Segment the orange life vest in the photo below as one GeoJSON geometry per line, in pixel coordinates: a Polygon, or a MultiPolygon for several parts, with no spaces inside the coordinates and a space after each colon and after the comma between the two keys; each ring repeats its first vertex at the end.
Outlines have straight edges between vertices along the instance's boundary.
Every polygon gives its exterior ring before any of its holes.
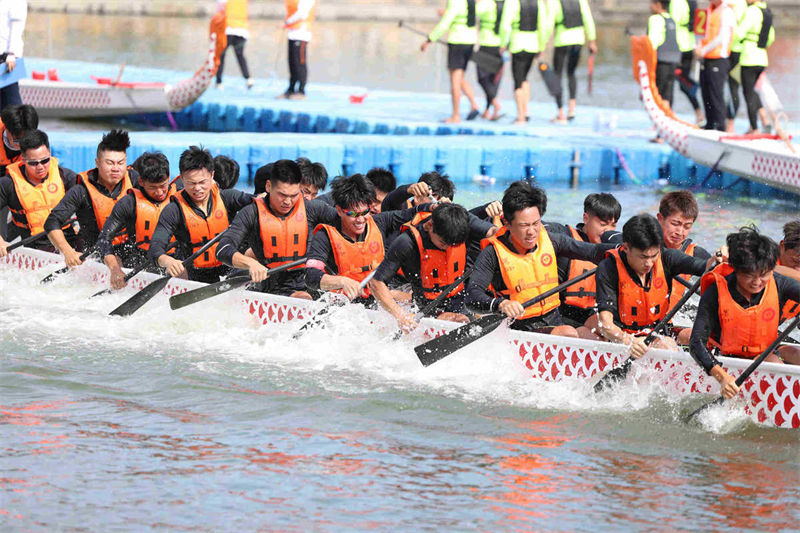
{"type": "Polygon", "coordinates": [[[135,242],[140,243],[139,247],[143,250],[149,250],[149,245],[160,215],[163,210],[169,203],[171,197],[175,195],[176,191],[174,186],[170,186],[168,194],[164,201],[157,204],[151,200],[138,188],[131,189],[130,194],[134,195],[136,202],[135,242]]]}
{"type": "MultiPolygon", "coordinates": [[[[731,9],[724,0],[716,9],[712,7],[708,19],[706,34],[701,43],[702,48],[717,37],[721,31],[722,27],[722,15],[725,9],[731,9]]],[[[720,44],[706,53],[704,57],[708,59],[717,59],[729,56],[733,35],[733,27],[730,35],[729,42],[720,44]]]]}
{"type": "Polygon", "coordinates": [[[227,0],[225,7],[226,26],[230,28],[248,29],[248,0],[227,0]]]}
{"type": "Polygon", "coordinates": [[[263,253],[269,269],[304,257],[307,251],[308,229],[308,223],[304,199],[300,198],[288,215],[282,219],[272,214],[268,208],[264,198],[256,198],[255,201],[257,206],[260,232],[263,248],[263,253]]]}
{"type": "MultiPolygon", "coordinates": [[[[316,3],[315,1],[306,19],[298,21],[288,26],[287,29],[292,30],[299,29],[305,25],[305,28],[310,32],[312,23],[314,21],[316,8],[316,3]]],[[[299,0],[285,0],[285,5],[287,14],[286,19],[290,18],[298,11],[299,0]]]]}
{"type": "MultiPolygon", "coordinates": [[[[499,238],[508,231],[504,226],[493,237],[483,240],[481,244],[483,248],[490,245],[494,247],[506,289],[502,291],[492,290],[497,293],[507,296],[511,300],[523,303],[557,286],[558,282],[558,275],[555,251],[546,229],[541,229],[535,250],[525,254],[518,254],[507,247],[499,238]]],[[[524,319],[544,315],[560,306],[560,299],[558,294],[554,294],[543,301],[528,307],[518,319],[524,319]]]]}
{"type": "MultiPolygon", "coordinates": [[[[593,308],[596,303],[596,287],[595,276],[590,276],[582,281],[574,284],[564,292],[564,304],[583,309],[593,308]]],[[[568,279],[572,279],[597,267],[594,263],[587,261],[572,259],[569,263],[568,279]]],[[[579,232],[573,227],[567,226],[574,240],[583,241],[579,232]]]]}
{"type": "MultiPolygon", "coordinates": [[[[432,300],[439,296],[444,288],[454,282],[463,275],[466,264],[466,245],[462,243],[455,246],[451,246],[445,251],[437,249],[428,249],[424,247],[421,234],[418,228],[414,226],[406,226],[405,229],[411,232],[416,242],[420,258],[420,280],[426,299],[432,300]]],[[[448,297],[452,297],[463,290],[464,286],[463,281],[449,293],[448,297]]]]}
{"type": "Polygon", "coordinates": [[[605,253],[615,259],[619,279],[618,290],[618,311],[623,330],[630,333],[638,333],[657,324],[667,314],[669,299],[669,289],[664,271],[660,254],[651,272],[651,282],[649,288],[644,288],[635,281],[628,273],[618,249],[612,249],[605,253]]]}
{"type": "Polygon", "coordinates": [[[719,297],[720,340],[709,338],[707,346],[719,348],[722,354],[750,358],[754,358],[762,352],[776,339],[780,322],[779,309],[779,296],[774,276],[770,279],[758,304],[745,309],[732,298],[725,276],[735,271],[729,264],[721,264],[703,276],[701,284],[701,292],[713,283],[716,283],[719,297]]]}
{"type": "MultiPolygon", "coordinates": [[[[781,315],[781,323],[789,319],[796,317],[800,312],[800,303],[793,300],[787,300],[782,310],[781,315]]],[[[784,266],[778,258],[777,265],[784,266]]]]}
{"type": "MultiPolygon", "coordinates": [[[[117,197],[112,198],[102,194],[90,180],[88,175],[90,171],[83,172],[78,175],[89,193],[95,218],[97,224],[98,232],[102,231],[103,226],[117,201],[123,197],[127,192],[133,188],[127,168],[122,181],[122,187],[120,192],[117,197]]],[[[127,241],[128,235],[124,233],[111,240],[113,245],[121,244],[127,241]]]]}
{"type": "MultiPolygon", "coordinates": [[[[229,225],[228,213],[220,193],[218,185],[214,183],[211,190],[212,205],[209,216],[204,217],[196,213],[183,194],[176,194],[171,198],[180,206],[190,239],[191,253],[195,252],[210,240],[227,229],[229,225]]],[[[216,257],[217,242],[201,255],[193,261],[193,267],[198,268],[212,268],[222,266],[222,264],[216,257]]]]}
{"type": "MultiPolygon", "coordinates": [[[[674,279],[671,284],[669,307],[671,311],[682,297],[686,290],[686,287],[678,281],[674,279]]],[[[680,250],[687,255],[694,256],[694,252],[696,247],[695,243],[688,243],[685,247],[681,246],[680,250]]],[[[683,274],[679,276],[685,280],[689,281],[691,279],[691,275],[683,274]]]]}
{"type": "MultiPolygon", "coordinates": [[[[339,275],[361,282],[383,261],[385,253],[382,235],[377,225],[372,218],[368,216],[367,223],[365,241],[353,242],[345,238],[335,227],[325,224],[320,224],[315,228],[314,233],[321,230],[327,231],[339,275]]],[[[361,293],[365,298],[371,294],[366,286],[361,293]]]]}
{"type": "Polygon", "coordinates": [[[65,195],[65,190],[58,167],[58,159],[51,157],[48,177],[37,186],[33,186],[23,175],[21,168],[21,162],[17,162],[8,166],[6,170],[14,183],[15,191],[20,202],[22,209],[18,210],[11,209],[12,213],[18,216],[24,215],[28,223],[24,225],[15,218],[11,217],[15,225],[28,228],[32,234],[42,233],[44,224],[51,211],[65,195]]]}
{"type": "Polygon", "coordinates": [[[8,149],[3,138],[4,133],[5,135],[6,128],[0,119],[0,166],[7,166],[12,164],[21,160],[21,152],[16,156],[12,158],[9,158],[7,153],[8,149]]]}

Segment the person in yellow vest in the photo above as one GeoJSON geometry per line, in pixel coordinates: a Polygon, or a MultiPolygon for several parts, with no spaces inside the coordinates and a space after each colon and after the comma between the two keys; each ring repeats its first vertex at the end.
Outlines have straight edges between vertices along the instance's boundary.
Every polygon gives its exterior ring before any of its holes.
{"type": "Polygon", "coordinates": [[[739,96],[739,90],[740,84],[734,75],[734,70],[739,64],[740,57],[743,46],[741,37],[737,36],[738,29],[744,20],[745,13],[748,4],[746,0],[728,0],[733,10],[736,23],[729,59],[729,74],[728,81],[730,96],[731,98],[727,107],[727,111],[726,132],[734,132],[734,121],[739,108],[740,101],[739,96]]]}
{"type": "Polygon", "coordinates": [[[695,56],[703,61],[703,67],[700,78],[706,115],[706,122],[705,129],[725,131],[726,111],[724,93],[724,87],[728,79],[730,47],[733,39],[733,33],[736,27],[735,14],[729,4],[722,0],[710,0],[711,5],[705,37],[695,49],[695,56]]]}
{"type": "Polygon", "coordinates": [[[285,0],[286,16],[282,27],[287,30],[288,44],[288,60],[290,76],[288,89],[277,97],[294,100],[305,99],[305,89],[308,73],[307,61],[308,45],[312,37],[312,28],[316,10],[316,0],[285,0]]]}
{"type": "MultiPolygon", "coordinates": [[[[677,25],[668,12],[669,0],[650,0],[650,7],[652,14],[649,19],[647,35],[656,51],[657,59],[655,78],[657,90],[663,100],[672,108],[675,76],[675,71],[681,59],[681,55],[677,37],[677,25]]],[[[662,143],[663,139],[658,135],[650,142],[662,143]]]]}
{"type": "Polygon", "coordinates": [[[244,51],[245,45],[250,36],[249,31],[249,0],[218,0],[217,9],[225,13],[227,45],[221,55],[216,75],[216,87],[221,89],[225,55],[229,47],[233,48],[240,68],[248,89],[252,88],[254,82],[250,74],[244,51]]]}
{"type": "Polygon", "coordinates": [[[515,319],[512,325],[513,329],[573,337],[588,336],[590,332],[564,324],[559,309],[561,298],[556,294],[537,304],[524,308],[523,303],[558,285],[557,259],[561,257],[599,263],[607,251],[613,248],[613,244],[593,244],[579,241],[560,233],[550,234],[543,226],[541,217],[546,212],[547,200],[545,192],[524,182],[518,182],[507,189],[502,200],[505,225],[482,243],[483,249],[477,257],[467,290],[466,305],[480,311],[498,312],[515,319]]]}
{"type": "MultiPolygon", "coordinates": [[[[125,196],[137,183],[138,175],[135,171],[128,169],[126,152],[130,145],[128,133],[122,130],[112,130],[102,137],[97,149],[96,168],[79,174],[76,186],[71,188],[53,209],[45,222],[44,227],[51,242],[64,256],[67,266],[76,267],[82,263],[79,251],[93,249],[102,227],[117,201],[125,196]],[[61,228],[74,214],[80,226],[78,250],[67,241],[61,228]]],[[[126,241],[125,235],[114,239],[113,245],[120,245],[126,241]]]]}
{"type": "Polygon", "coordinates": [[[737,27],[735,39],[740,39],[742,44],[742,50],[740,59],[742,87],[746,103],[750,128],[747,133],[757,133],[758,129],[757,117],[762,112],[762,121],[764,116],[760,99],[755,90],[756,81],[768,65],[767,49],[771,46],[775,39],[775,35],[772,12],[763,1],[753,0],[747,0],[748,6],[741,22],[737,27]]]}
{"type": "MultiPolygon", "coordinates": [[[[5,257],[8,243],[18,237],[24,238],[44,231],[44,223],[53,207],[57,205],[64,196],[66,191],[75,185],[77,177],[73,171],[60,166],[58,160],[51,156],[49,140],[44,132],[34,129],[19,140],[22,160],[7,166],[8,175],[0,179],[0,210],[9,207],[12,217],[12,224],[7,241],[0,236],[0,257],[5,257]]],[[[35,248],[50,250],[49,241],[44,238],[29,245],[35,248]]],[[[75,236],[69,231],[70,236],[75,236]]]]}
{"type": "Polygon", "coordinates": [[[678,43],[681,53],[680,69],[676,72],[680,90],[685,94],[695,112],[697,125],[703,124],[705,120],[701,107],[696,95],[699,83],[692,78],[692,68],[696,43],[696,37],[693,30],[695,21],[695,14],[697,6],[697,0],[670,0],[669,5],[669,13],[677,25],[677,35],[678,43]]]}

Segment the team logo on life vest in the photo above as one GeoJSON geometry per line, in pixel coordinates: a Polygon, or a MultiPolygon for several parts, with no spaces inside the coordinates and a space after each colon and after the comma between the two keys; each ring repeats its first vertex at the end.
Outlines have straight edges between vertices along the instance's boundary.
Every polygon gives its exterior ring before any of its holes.
{"type": "Polygon", "coordinates": [[[214,213],[214,217],[217,219],[219,219],[223,218],[224,214],[222,210],[216,210],[214,213]]]}
{"type": "Polygon", "coordinates": [[[543,254],[541,258],[541,264],[546,267],[550,266],[553,262],[553,258],[551,254],[543,254]]]}
{"type": "Polygon", "coordinates": [[[762,317],[761,315],[762,321],[767,322],[771,321],[775,318],[776,312],[774,309],[770,308],[763,310],[762,315],[762,317]]]}
{"type": "Polygon", "coordinates": [[[659,277],[655,279],[653,284],[656,289],[659,289],[663,287],[665,283],[665,279],[659,277]]]}
{"type": "Polygon", "coordinates": [[[372,253],[377,253],[379,250],[380,246],[381,245],[377,242],[374,241],[369,244],[369,251],[372,253]]]}
{"type": "Polygon", "coordinates": [[[57,184],[52,182],[50,183],[49,183],[47,187],[47,191],[50,193],[54,193],[57,192],[58,188],[57,184]]]}

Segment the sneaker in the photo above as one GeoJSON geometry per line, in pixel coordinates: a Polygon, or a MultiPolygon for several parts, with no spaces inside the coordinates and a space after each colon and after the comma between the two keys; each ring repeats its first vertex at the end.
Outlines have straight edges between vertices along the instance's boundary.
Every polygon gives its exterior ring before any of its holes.
{"type": "Polygon", "coordinates": [[[246,85],[248,90],[252,88],[254,84],[254,80],[252,78],[248,78],[246,81],[246,85]]]}

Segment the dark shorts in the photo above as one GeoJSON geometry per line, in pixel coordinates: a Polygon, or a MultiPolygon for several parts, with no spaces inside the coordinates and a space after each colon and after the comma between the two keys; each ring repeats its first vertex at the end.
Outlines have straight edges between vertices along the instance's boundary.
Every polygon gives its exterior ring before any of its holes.
{"type": "Polygon", "coordinates": [[[558,326],[564,325],[561,314],[557,308],[545,315],[522,320],[516,320],[510,325],[511,329],[536,333],[551,333],[554,328],[558,326]]]}
{"type": "Polygon", "coordinates": [[[567,305],[563,305],[559,308],[564,324],[572,326],[576,328],[584,325],[587,320],[597,312],[595,308],[590,308],[586,309],[567,305]]]}
{"type": "Polygon", "coordinates": [[[473,52],[473,44],[448,44],[448,70],[465,70],[473,52]]]}
{"type": "Polygon", "coordinates": [[[512,71],[515,89],[519,89],[526,80],[534,60],[538,55],[538,53],[520,52],[512,54],[512,71]]]}

